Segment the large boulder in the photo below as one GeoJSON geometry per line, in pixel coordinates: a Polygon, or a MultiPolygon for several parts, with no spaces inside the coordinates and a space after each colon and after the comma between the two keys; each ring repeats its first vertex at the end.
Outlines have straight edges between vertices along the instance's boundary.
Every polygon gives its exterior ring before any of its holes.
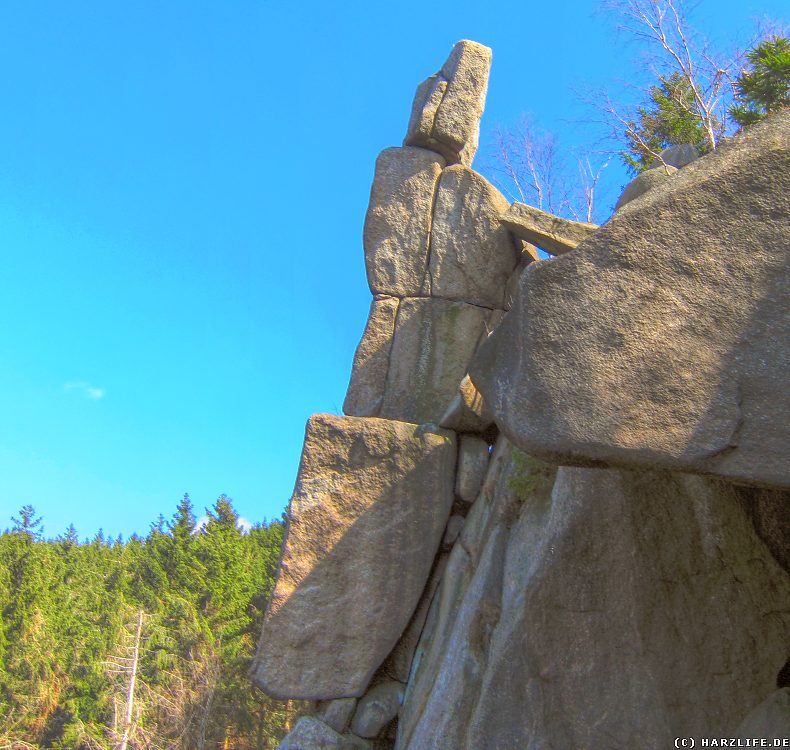
{"type": "Polygon", "coordinates": [[[484,108],[491,61],[491,49],[472,41],[462,40],[455,45],[449,57],[439,72],[418,86],[404,144],[418,146],[436,151],[444,156],[450,164],[458,162],[470,167],[478,145],[480,120],[484,108]]]}
{"type": "Polygon", "coordinates": [[[344,414],[351,416],[376,416],[380,413],[389,369],[390,354],[400,300],[393,297],[382,297],[373,300],[365,330],[355,353],[350,383],[343,406],[344,414]]]}
{"type": "Polygon", "coordinates": [[[734,733],[735,738],[743,741],[745,747],[746,740],[752,740],[752,746],[770,746],[776,739],[785,740],[790,744],[790,688],[782,688],[772,693],[759,705],[750,712],[734,733]],[[768,741],[767,745],[754,743],[755,739],[768,741]]]}
{"type": "Polygon", "coordinates": [[[378,157],[363,234],[368,282],[372,293],[395,296],[420,295],[428,267],[429,240],[434,196],[444,162],[442,157],[431,151],[418,148],[390,148],[384,150],[378,157]]]}
{"type": "Polygon", "coordinates": [[[615,206],[615,211],[617,211],[632,201],[648,192],[654,188],[664,184],[674,176],[678,169],[672,165],[666,164],[645,171],[636,176],[624,189],[619,198],[615,206]]]}
{"type": "Polygon", "coordinates": [[[509,206],[508,200],[481,175],[461,165],[455,165],[442,171],[436,198],[431,233],[428,288],[431,296],[461,301],[490,308],[502,308],[508,279],[519,261],[520,252],[500,218],[509,206]]]}
{"type": "Polygon", "coordinates": [[[306,716],[299,719],[293,729],[283,740],[276,750],[364,750],[370,746],[365,741],[350,735],[341,735],[318,719],[311,716],[306,716]]]}
{"type": "Polygon", "coordinates": [[[500,312],[461,302],[430,298],[405,298],[400,304],[394,338],[390,352],[390,362],[379,416],[418,423],[439,421],[456,394],[458,385],[467,371],[468,365],[480,341],[487,335],[492,321],[500,312]]]}
{"type": "Polygon", "coordinates": [[[251,670],[252,679],[273,697],[318,700],[360,696],[409,623],[432,568],[452,506],[456,447],[453,432],[388,420],[320,415],[309,418],[295,491],[289,506],[287,530],[276,585],[265,616],[258,652],[251,670]]]}
{"type": "Polygon", "coordinates": [[[790,443],[790,400],[786,397],[790,373],[790,307],[788,303],[788,233],[790,222],[790,115],[787,111],[752,127],[704,158],[687,165],[670,180],[627,206],[571,253],[527,267],[513,306],[495,332],[483,343],[469,373],[504,432],[523,450],[561,462],[589,465],[649,466],[723,476],[766,487],[790,487],[787,447],[790,443]]]}
{"type": "Polygon", "coordinates": [[[731,736],[740,719],[771,690],[786,653],[790,613],[790,581],[755,534],[737,491],[723,482],[688,475],[560,467],[555,481],[548,468],[510,448],[506,440],[499,440],[481,497],[472,508],[430,612],[417,653],[399,725],[398,750],[454,750],[458,748],[590,748],[635,747],[657,750],[673,746],[675,737],[731,736]]]}

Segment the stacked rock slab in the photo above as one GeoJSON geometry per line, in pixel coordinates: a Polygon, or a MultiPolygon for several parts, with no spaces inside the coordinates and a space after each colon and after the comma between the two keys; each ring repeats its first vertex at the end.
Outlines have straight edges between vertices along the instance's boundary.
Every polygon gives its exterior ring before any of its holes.
{"type": "Polygon", "coordinates": [[[363,235],[368,281],[374,297],[364,335],[357,350],[343,417],[315,414],[308,423],[296,487],[288,511],[288,521],[276,586],[267,612],[251,677],[274,698],[316,700],[315,715],[298,722],[282,748],[391,747],[413,656],[432,599],[442,577],[447,557],[463,526],[463,514],[488,468],[488,445],[481,438],[464,437],[461,476],[456,476],[458,445],[456,433],[435,426],[451,402],[477,348],[504,315],[507,285],[515,270],[531,259],[500,221],[510,202],[469,166],[476,147],[490,64],[490,49],[466,40],[455,46],[427,101],[420,87],[404,147],[385,149],[378,158],[363,235]]]}
{"type": "Polygon", "coordinates": [[[786,725],[790,611],[790,482],[786,475],[790,417],[781,387],[787,382],[787,153],[789,116],[774,119],[718,152],[695,162],[687,152],[665,154],[684,169],[628,203],[602,228],[572,223],[508,202],[469,167],[476,141],[490,52],[471,42],[460,42],[443,69],[418,89],[405,147],[385,150],[378,161],[364,235],[365,257],[374,303],[355,360],[343,417],[317,415],[310,419],[274,594],[266,618],[252,677],[275,697],[317,699],[316,715],[301,718],[280,750],[487,750],[637,747],[655,750],[676,745],[676,738],[772,737],[786,725]],[[543,263],[511,241],[514,235],[553,248],[559,257],[543,263]]]}
{"type": "Polygon", "coordinates": [[[485,97],[491,51],[475,42],[461,41],[455,47],[440,73],[418,88],[404,147],[385,149],[378,158],[363,235],[368,282],[374,297],[364,334],[357,350],[344,410],[347,415],[381,417],[418,423],[438,422],[450,404],[480,342],[491,332],[504,313],[508,281],[525,253],[501,220],[510,203],[486,180],[470,168],[485,97]]]}
{"type": "Polygon", "coordinates": [[[455,438],[451,432],[389,420],[314,415],[308,423],[297,483],[288,511],[288,529],[276,586],[265,618],[260,647],[251,676],[271,696],[319,700],[362,696],[376,669],[392,650],[408,623],[426,583],[452,507],[456,455],[455,438]]]}

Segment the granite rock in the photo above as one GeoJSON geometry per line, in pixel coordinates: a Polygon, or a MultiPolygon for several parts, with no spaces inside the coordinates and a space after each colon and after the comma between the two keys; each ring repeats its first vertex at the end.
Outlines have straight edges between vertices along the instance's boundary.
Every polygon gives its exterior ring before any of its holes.
{"type": "Polygon", "coordinates": [[[429,239],[435,193],[444,162],[436,153],[422,148],[387,148],[378,157],[363,234],[368,282],[372,293],[399,297],[419,294],[428,268],[429,239]]]}
{"type": "Polygon", "coordinates": [[[686,166],[670,180],[623,209],[573,253],[527,267],[514,305],[491,336],[483,342],[469,372],[504,433],[523,450],[565,464],[656,467],[719,476],[777,489],[790,487],[787,447],[790,442],[790,404],[786,391],[790,376],[790,312],[787,275],[790,223],[790,115],[788,111],[746,130],[714,152],[686,166]]]}
{"type": "Polygon", "coordinates": [[[459,162],[470,167],[478,145],[480,120],[484,107],[491,61],[491,49],[472,41],[462,40],[456,44],[441,70],[418,87],[404,143],[434,150],[441,154],[451,163],[459,162]]]}
{"type": "Polygon", "coordinates": [[[455,395],[458,384],[467,371],[468,365],[481,339],[487,332],[487,326],[493,313],[487,309],[461,302],[428,298],[405,298],[400,303],[387,380],[380,413],[381,417],[419,423],[439,421],[455,395]]]}
{"type": "Polygon", "coordinates": [[[351,724],[352,731],[357,735],[364,738],[376,738],[383,728],[397,715],[403,700],[405,684],[394,680],[387,680],[376,685],[360,699],[351,724]]]}
{"type": "Polygon", "coordinates": [[[276,585],[265,616],[258,651],[251,670],[252,679],[266,692],[274,697],[319,700],[362,696],[373,674],[394,647],[412,617],[432,568],[453,503],[453,485],[456,456],[455,436],[451,432],[382,419],[314,415],[308,422],[296,486],[289,506],[287,530],[276,585]]]}
{"type": "Polygon", "coordinates": [[[540,248],[553,255],[559,255],[572,251],[599,228],[595,224],[566,220],[531,206],[518,202],[513,204],[502,217],[502,223],[517,237],[540,248]]]}
{"type": "Polygon", "coordinates": [[[373,300],[365,330],[355,353],[350,383],[343,407],[344,414],[351,416],[376,416],[380,413],[389,367],[389,360],[399,304],[399,298],[382,297],[373,300]]]}
{"type": "Polygon", "coordinates": [[[509,206],[508,200],[481,175],[461,165],[445,168],[440,178],[433,218],[426,290],[434,297],[456,300],[491,308],[502,308],[507,281],[518,262],[520,252],[500,218],[509,206]]]}

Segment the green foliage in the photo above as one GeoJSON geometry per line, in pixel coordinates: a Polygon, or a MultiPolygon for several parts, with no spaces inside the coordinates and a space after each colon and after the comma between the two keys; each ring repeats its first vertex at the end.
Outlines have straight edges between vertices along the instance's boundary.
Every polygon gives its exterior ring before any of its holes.
{"type": "MultiPolygon", "coordinates": [[[[710,143],[702,120],[695,111],[693,90],[688,79],[677,72],[659,79],[659,85],[651,87],[649,91],[649,104],[637,110],[637,118],[628,122],[624,136],[627,143],[627,150],[620,152],[624,164],[635,173],[639,173],[656,165],[656,155],[671,145],[693,144],[701,154],[710,150],[710,143]]],[[[723,124],[715,121],[717,139],[724,131],[723,124]]]]}
{"type": "Polygon", "coordinates": [[[775,36],[765,40],[746,53],[749,68],[741,72],[735,83],[735,103],[728,112],[732,118],[739,126],[744,127],[764,119],[768,114],[779,111],[790,105],[790,42],[787,38],[775,36]]]}
{"type": "Polygon", "coordinates": [[[556,473],[556,467],[513,448],[512,455],[514,470],[508,479],[508,487],[513,492],[523,501],[527,500],[548,487],[553,480],[556,473]]]}
{"type": "Polygon", "coordinates": [[[0,745],[76,750],[109,750],[117,745],[117,720],[125,704],[128,673],[107,665],[126,665],[138,611],[144,611],[131,747],[172,750],[275,748],[300,706],[274,701],[253,687],[246,677],[273,584],[284,530],[280,521],[259,525],[245,533],[237,527],[238,516],[229,498],[221,496],[210,511],[207,525],[199,532],[190,499],[185,495],[169,522],[160,516],[144,539],[108,540],[101,533],[89,542],[80,543],[73,525],[55,540],[42,539],[41,524],[32,507],[22,509],[11,529],[0,535],[0,745]]]}

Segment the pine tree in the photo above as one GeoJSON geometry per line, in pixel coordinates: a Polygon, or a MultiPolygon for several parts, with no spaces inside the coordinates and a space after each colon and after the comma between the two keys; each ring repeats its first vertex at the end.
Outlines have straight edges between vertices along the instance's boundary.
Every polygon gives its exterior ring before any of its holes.
{"type": "Polygon", "coordinates": [[[740,126],[744,127],[764,119],[768,114],[782,110],[790,105],[790,42],[787,38],[775,36],[762,42],[745,54],[750,68],[742,71],[735,83],[735,103],[729,110],[730,117],[740,126]]]}
{"type": "MultiPolygon", "coordinates": [[[[620,153],[623,161],[633,172],[638,173],[657,165],[657,155],[670,145],[693,144],[701,154],[711,150],[706,128],[693,109],[693,93],[689,81],[677,72],[667,77],[660,77],[659,84],[649,89],[649,104],[637,109],[637,118],[628,122],[624,135],[628,148],[620,153]]],[[[723,134],[723,124],[715,120],[717,138],[723,134]]]]}

